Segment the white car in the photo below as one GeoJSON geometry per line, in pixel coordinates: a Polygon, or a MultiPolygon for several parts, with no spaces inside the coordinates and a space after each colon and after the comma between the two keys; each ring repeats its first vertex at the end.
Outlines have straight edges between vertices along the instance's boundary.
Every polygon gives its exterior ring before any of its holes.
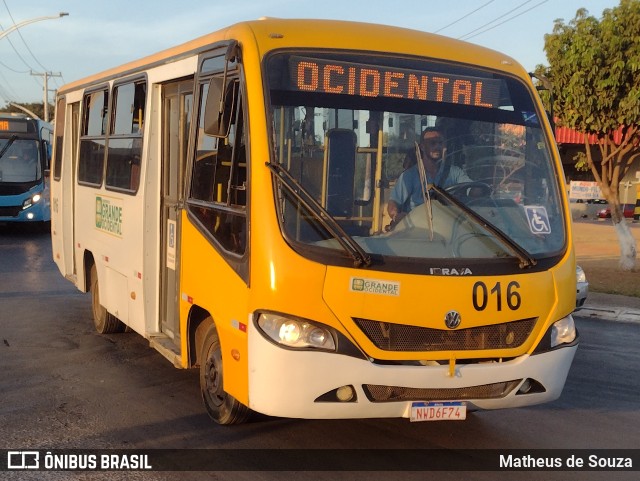
{"type": "Polygon", "coordinates": [[[576,308],[581,307],[585,302],[588,294],[588,290],[589,286],[586,276],[583,270],[580,266],[576,266],[577,285],[576,298],[576,308]]]}

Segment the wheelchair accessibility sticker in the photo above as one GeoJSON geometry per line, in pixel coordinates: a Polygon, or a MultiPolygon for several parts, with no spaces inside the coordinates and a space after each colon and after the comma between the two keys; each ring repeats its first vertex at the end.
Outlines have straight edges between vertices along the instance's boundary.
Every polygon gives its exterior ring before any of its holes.
{"type": "Polygon", "coordinates": [[[525,206],[525,210],[531,232],[535,234],[551,234],[551,228],[547,212],[544,206],[525,206]]]}

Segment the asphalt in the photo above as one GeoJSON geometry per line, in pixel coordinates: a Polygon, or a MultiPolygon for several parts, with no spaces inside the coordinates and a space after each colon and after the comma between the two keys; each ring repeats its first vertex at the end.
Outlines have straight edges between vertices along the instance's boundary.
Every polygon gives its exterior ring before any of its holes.
{"type": "MultiPolygon", "coordinates": [[[[620,252],[617,236],[610,220],[574,220],[573,225],[574,243],[578,265],[583,258],[585,259],[619,258],[620,252]]],[[[574,313],[579,316],[624,322],[640,323],[640,298],[589,291],[585,304],[574,313]]],[[[629,226],[636,241],[640,238],[640,223],[627,221],[629,226]]]]}

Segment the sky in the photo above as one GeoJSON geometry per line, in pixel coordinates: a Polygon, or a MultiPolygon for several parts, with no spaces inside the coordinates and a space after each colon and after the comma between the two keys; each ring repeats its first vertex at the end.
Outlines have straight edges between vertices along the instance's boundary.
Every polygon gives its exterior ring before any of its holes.
{"type": "MultiPolygon", "coordinates": [[[[555,19],[572,20],[579,8],[586,8],[591,15],[600,18],[604,9],[617,6],[620,0],[457,0],[453,1],[407,0],[400,2],[393,0],[238,0],[230,1],[214,0],[0,0],[0,33],[23,21],[68,12],[69,16],[30,23],[0,38],[0,107],[8,101],[19,103],[43,102],[43,72],[50,72],[48,90],[52,91],[64,84],[184,42],[240,21],[257,19],[263,16],[285,18],[318,18],[350,20],[399,26],[458,38],[496,50],[514,58],[530,72],[539,64],[547,64],[544,52],[544,35],[552,32],[555,19]]],[[[53,102],[54,94],[50,91],[49,100],[53,102]]]]}

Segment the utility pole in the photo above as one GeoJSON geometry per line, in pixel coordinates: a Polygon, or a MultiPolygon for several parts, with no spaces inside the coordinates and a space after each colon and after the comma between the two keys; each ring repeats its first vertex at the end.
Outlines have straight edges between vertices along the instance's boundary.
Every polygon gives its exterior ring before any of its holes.
{"type": "Polygon", "coordinates": [[[47,122],[49,121],[49,117],[48,113],[49,109],[48,96],[49,98],[48,81],[48,77],[61,77],[62,75],[60,72],[56,73],[50,72],[46,72],[40,73],[31,71],[31,76],[42,76],[44,80],[43,79],[44,88],[43,86],[44,92],[44,121],[47,122]]]}

